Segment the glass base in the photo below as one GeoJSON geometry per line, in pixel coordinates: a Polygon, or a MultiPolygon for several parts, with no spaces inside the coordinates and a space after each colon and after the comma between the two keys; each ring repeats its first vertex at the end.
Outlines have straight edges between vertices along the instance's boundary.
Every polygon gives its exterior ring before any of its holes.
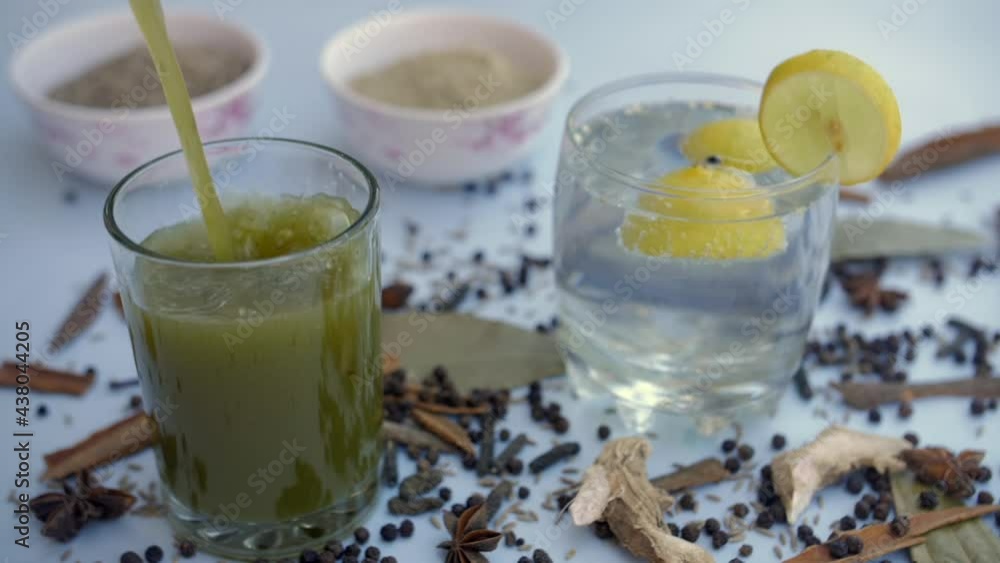
{"type": "Polygon", "coordinates": [[[679,397],[674,401],[657,400],[655,393],[644,393],[633,386],[615,385],[620,379],[587,364],[577,355],[570,353],[565,355],[567,374],[576,396],[582,399],[612,396],[615,400],[616,410],[628,430],[635,433],[645,433],[668,425],[675,429],[678,422],[692,422],[699,435],[712,435],[732,426],[734,422],[757,417],[772,416],[777,412],[778,403],[788,384],[790,378],[760,382],[740,391],[729,389],[724,395],[712,396],[705,391],[698,391],[697,401],[687,397],[679,397]]]}
{"type": "Polygon", "coordinates": [[[348,536],[367,518],[374,507],[378,491],[377,480],[373,479],[347,500],[315,512],[285,521],[277,522],[233,522],[223,515],[209,516],[193,513],[168,493],[169,520],[178,537],[192,541],[203,552],[229,559],[251,561],[292,557],[297,561],[300,553],[305,549],[321,549],[326,542],[348,536]]]}

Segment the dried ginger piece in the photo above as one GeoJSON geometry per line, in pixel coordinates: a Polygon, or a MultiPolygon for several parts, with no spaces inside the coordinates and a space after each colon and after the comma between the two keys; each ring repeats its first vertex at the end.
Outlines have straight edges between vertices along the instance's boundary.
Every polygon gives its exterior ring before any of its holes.
{"type": "Polygon", "coordinates": [[[608,443],[593,465],[586,472],[580,489],[569,508],[575,525],[584,526],[601,519],[605,520],[622,545],[633,554],[647,561],[657,563],[714,563],[712,556],[701,547],[673,536],[663,525],[662,513],[673,504],[672,497],[651,484],[647,477],[646,462],[652,448],[647,439],[636,437],[618,439],[608,443]]]}
{"type": "Polygon", "coordinates": [[[870,466],[881,472],[905,470],[906,465],[898,456],[902,451],[913,447],[906,440],[869,434],[834,425],[821,432],[814,441],[806,445],[779,455],[772,462],[772,473],[776,492],[783,502],[789,522],[795,522],[811,501],[815,493],[824,487],[835,483],[852,470],[870,466]]]}

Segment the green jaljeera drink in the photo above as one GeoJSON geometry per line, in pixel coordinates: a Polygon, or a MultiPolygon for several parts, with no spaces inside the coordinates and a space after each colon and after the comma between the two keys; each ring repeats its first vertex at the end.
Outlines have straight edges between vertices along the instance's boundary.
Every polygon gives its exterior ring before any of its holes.
{"type": "MultiPolygon", "coordinates": [[[[326,245],[359,219],[359,213],[343,198],[319,194],[308,196],[246,196],[237,201],[226,200],[226,213],[237,261],[259,260],[251,268],[219,268],[200,218],[156,230],[141,245],[152,252],[187,262],[188,268],[140,258],[135,265],[134,295],[127,297],[132,342],[147,400],[179,405],[174,412],[159,423],[161,479],[175,500],[193,514],[208,518],[219,531],[231,524],[288,521],[336,506],[345,514],[370,503],[379,456],[378,435],[381,422],[381,371],[377,361],[379,334],[378,250],[368,229],[343,236],[339,244],[326,245]]],[[[345,525],[333,514],[316,530],[319,535],[345,525]]]]}

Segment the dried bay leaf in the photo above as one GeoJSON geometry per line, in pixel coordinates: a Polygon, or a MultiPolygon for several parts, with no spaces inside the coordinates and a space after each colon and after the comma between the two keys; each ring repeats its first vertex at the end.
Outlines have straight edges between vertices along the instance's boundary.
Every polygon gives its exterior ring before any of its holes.
{"type": "Polygon", "coordinates": [[[564,367],[553,336],[526,330],[507,324],[463,314],[408,313],[383,315],[382,324],[383,350],[400,350],[402,361],[409,373],[417,377],[425,376],[437,365],[445,366],[460,393],[476,388],[515,388],[552,376],[564,373],[564,367]]]}
{"type": "Polygon", "coordinates": [[[831,252],[831,260],[836,261],[848,259],[868,259],[878,257],[908,257],[934,255],[963,251],[975,250],[987,244],[987,240],[977,232],[945,226],[891,219],[867,220],[844,218],[839,221],[836,227],[831,252]]]}
{"type": "MultiPolygon", "coordinates": [[[[936,530],[926,535],[927,541],[922,545],[910,547],[910,555],[913,563],[932,563],[944,561],[952,563],[977,563],[983,561],[1000,561],[1000,540],[980,518],[936,530]]],[[[911,528],[914,518],[964,506],[963,502],[949,497],[941,497],[939,510],[927,512],[919,508],[917,498],[920,493],[931,488],[916,481],[915,477],[909,473],[902,473],[891,476],[893,500],[898,513],[911,516],[911,528]]],[[[973,508],[997,511],[1000,507],[993,505],[973,508]]],[[[965,510],[973,510],[972,506],[965,510]]]]}

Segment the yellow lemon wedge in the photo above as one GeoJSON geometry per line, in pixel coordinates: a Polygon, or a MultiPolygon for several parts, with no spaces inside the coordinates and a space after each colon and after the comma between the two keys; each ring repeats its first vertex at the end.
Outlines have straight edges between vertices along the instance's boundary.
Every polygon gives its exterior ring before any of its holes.
{"type": "Polygon", "coordinates": [[[901,135],[901,120],[897,101],[891,89],[880,74],[860,59],[840,51],[814,50],[784,61],[771,72],[764,87],[759,110],[759,127],[766,147],[780,166],[794,175],[802,175],[817,167],[831,152],[839,156],[840,182],[846,186],[874,179],[889,165],[899,148],[901,135]]]}
{"type": "Polygon", "coordinates": [[[777,164],[765,146],[757,120],[753,118],[729,118],[706,123],[693,131],[685,137],[680,146],[682,152],[692,164],[703,164],[711,157],[717,157],[723,165],[755,173],[763,172],[776,168],[777,164]]]}
{"type": "Polygon", "coordinates": [[[773,203],[755,184],[750,176],[740,171],[717,167],[695,166],[677,170],[662,177],[652,186],[664,195],[644,194],[638,200],[638,208],[648,213],[628,213],[619,232],[621,244],[629,250],[651,256],[719,260],[766,258],[784,250],[786,243],[784,225],[780,218],[774,216],[773,203]]]}

